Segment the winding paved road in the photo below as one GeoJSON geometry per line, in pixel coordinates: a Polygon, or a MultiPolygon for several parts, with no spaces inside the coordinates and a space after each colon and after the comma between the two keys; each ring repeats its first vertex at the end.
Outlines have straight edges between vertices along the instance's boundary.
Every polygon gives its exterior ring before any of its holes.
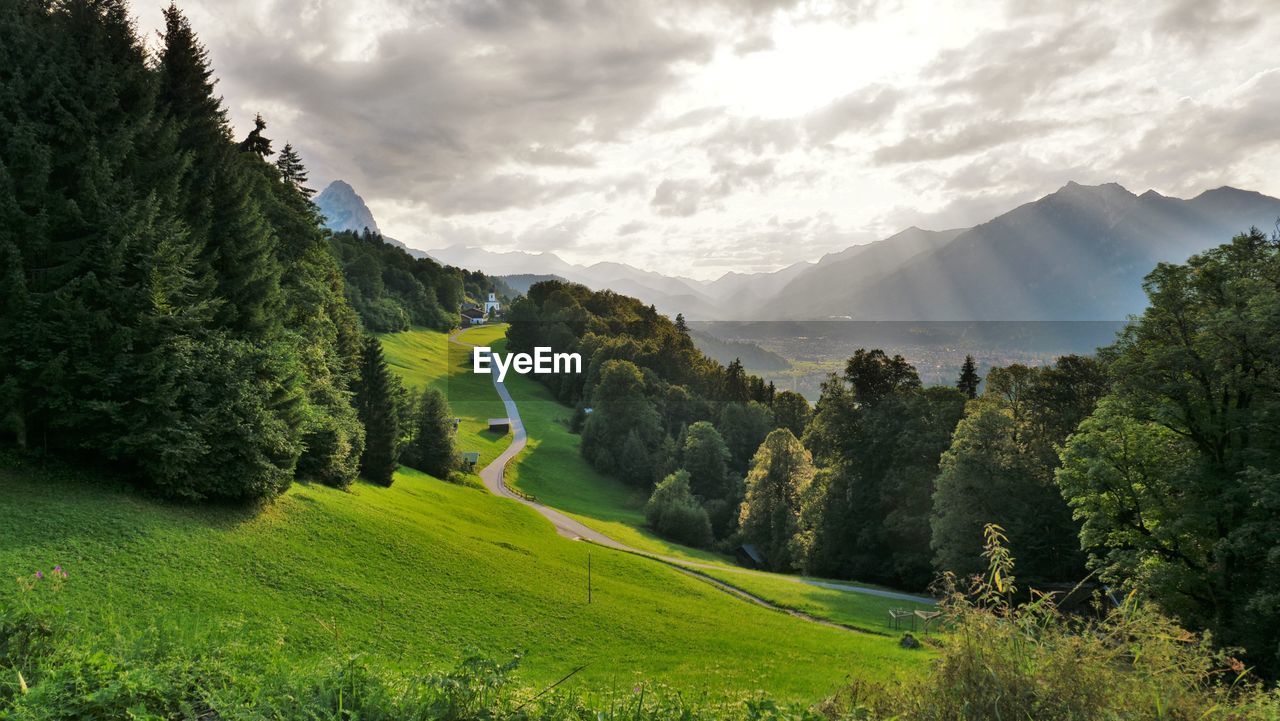
{"type": "MultiPolygon", "coordinates": [[[[605,547],[651,559],[710,584],[720,590],[752,603],[829,627],[860,632],[868,630],[842,624],[774,604],[762,598],[696,570],[702,568],[738,573],[753,573],[748,570],[667,556],[644,551],[619,542],[560,511],[535,501],[508,487],[504,481],[505,467],[527,446],[527,434],[520,417],[518,408],[504,384],[498,381],[496,366],[491,372],[494,386],[504,405],[513,435],[512,443],[496,458],[478,472],[483,484],[493,494],[514,500],[533,509],[546,518],[560,535],[575,540],[582,540],[605,547]]],[[[915,603],[932,604],[934,599],[899,592],[784,576],[779,576],[793,581],[827,589],[874,596],[915,603]]],[[[458,337],[466,330],[462,329],[451,334],[450,342],[466,347],[476,347],[458,337]]]]}

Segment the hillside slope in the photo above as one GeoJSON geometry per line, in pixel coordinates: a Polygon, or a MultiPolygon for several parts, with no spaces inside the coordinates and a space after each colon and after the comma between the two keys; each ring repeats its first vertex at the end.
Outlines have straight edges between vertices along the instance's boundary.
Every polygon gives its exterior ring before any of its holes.
{"type": "MultiPolygon", "coordinates": [[[[878,679],[918,669],[926,657],[897,649],[884,641],[814,625],[738,601],[701,582],[641,558],[589,547],[558,537],[537,512],[472,487],[449,484],[412,471],[402,470],[389,490],[358,483],[350,493],[299,483],[265,510],[192,507],[152,502],[108,480],[68,479],[3,456],[0,467],[0,566],[17,576],[60,563],[71,575],[63,599],[78,622],[95,625],[107,614],[121,623],[217,626],[285,648],[299,663],[340,648],[413,667],[442,664],[475,652],[501,659],[514,649],[528,652],[522,675],[533,685],[550,681],[585,663],[589,666],[570,683],[577,688],[621,687],[641,677],[720,697],[762,688],[783,698],[812,701],[836,689],[849,674],[878,679]],[[592,555],[593,603],[586,604],[586,560],[592,555]]],[[[397,357],[419,360],[402,370],[411,383],[438,383],[443,371],[429,349],[444,347],[444,334],[415,331],[416,343],[402,343],[397,357]]],[[[13,587],[0,589],[0,599],[8,598],[13,587]]],[[[466,413],[488,413],[482,405],[466,413]]]]}

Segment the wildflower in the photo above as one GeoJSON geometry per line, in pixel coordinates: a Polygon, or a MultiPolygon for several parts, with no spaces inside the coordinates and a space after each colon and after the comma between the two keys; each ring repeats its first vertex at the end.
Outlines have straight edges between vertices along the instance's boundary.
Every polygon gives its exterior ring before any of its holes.
{"type": "Polygon", "coordinates": [[[38,580],[43,580],[44,576],[42,572],[38,570],[37,570],[35,574],[35,578],[38,580]]]}

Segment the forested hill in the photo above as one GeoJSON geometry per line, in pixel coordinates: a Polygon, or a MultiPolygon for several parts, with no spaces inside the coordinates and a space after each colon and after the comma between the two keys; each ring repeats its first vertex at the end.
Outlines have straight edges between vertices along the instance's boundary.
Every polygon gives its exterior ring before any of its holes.
{"type": "Polygon", "coordinates": [[[333,233],[330,244],[343,270],[348,298],[366,328],[372,332],[398,332],[416,325],[441,330],[457,325],[459,307],[466,301],[480,302],[492,291],[504,302],[515,296],[515,292],[499,279],[477,272],[441,265],[432,259],[412,256],[402,247],[390,244],[378,233],[366,230],[360,233],[345,231],[333,233]]]}
{"type": "Polygon", "coordinates": [[[163,494],[189,498],[251,499],[275,496],[299,476],[342,487],[358,474],[366,430],[352,404],[363,331],[342,272],[362,279],[349,290],[357,308],[439,327],[451,325],[458,301],[490,284],[482,276],[401,259],[397,248],[369,252],[370,239],[333,238],[344,264],[339,265],[310,195],[303,161],[291,145],[273,142],[261,117],[246,138],[234,139],[206,54],[185,18],[171,5],[155,56],[146,51],[123,0],[92,3],[7,2],[0,5],[0,184],[0,436],[35,453],[108,461],[163,494]]]}

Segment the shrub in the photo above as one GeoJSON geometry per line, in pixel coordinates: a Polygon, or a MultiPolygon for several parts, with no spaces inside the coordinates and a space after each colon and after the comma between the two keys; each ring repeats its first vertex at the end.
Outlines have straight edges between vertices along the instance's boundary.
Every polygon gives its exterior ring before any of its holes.
{"type": "Polygon", "coordinates": [[[948,594],[943,606],[948,632],[935,670],[926,677],[892,687],[857,687],[826,704],[826,712],[832,716],[861,713],[862,717],[919,721],[1007,719],[1068,720],[1109,719],[1275,719],[1280,712],[1280,696],[1263,692],[1239,662],[1211,645],[1209,639],[1188,632],[1133,595],[1104,615],[1084,618],[1068,615],[1056,608],[1051,595],[1035,595],[1027,602],[1015,605],[1009,599],[1015,597],[1012,560],[1000,528],[988,525],[986,552],[990,565],[987,577],[976,577],[961,592],[954,577],[945,578],[948,594]]]}
{"type": "Polygon", "coordinates": [[[647,522],[660,535],[687,545],[704,546],[712,541],[711,524],[706,511],[691,494],[689,483],[689,473],[681,470],[669,475],[657,485],[644,510],[647,522]]]}
{"type": "Polygon", "coordinates": [[[343,399],[335,398],[320,412],[313,414],[310,426],[303,437],[304,451],[298,462],[297,473],[300,477],[312,479],[336,488],[348,488],[358,474],[359,462],[364,446],[364,431],[352,407],[343,399]]]}

